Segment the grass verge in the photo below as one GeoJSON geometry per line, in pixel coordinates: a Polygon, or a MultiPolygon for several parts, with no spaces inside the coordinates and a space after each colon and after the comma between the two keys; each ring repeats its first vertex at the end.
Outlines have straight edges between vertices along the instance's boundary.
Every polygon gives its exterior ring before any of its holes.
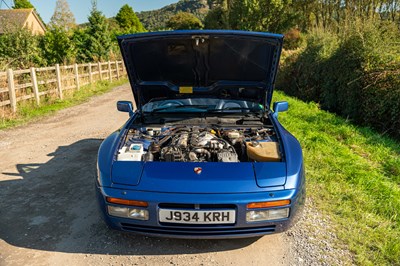
{"type": "Polygon", "coordinates": [[[288,113],[282,113],[279,118],[281,123],[293,134],[297,137],[302,145],[306,167],[308,196],[312,198],[318,209],[330,217],[340,242],[348,246],[355,255],[356,263],[362,265],[400,265],[400,147],[399,143],[389,138],[381,136],[368,128],[358,127],[333,114],[320,110],[316,103],[306,103],[288,96],[281,92],[275,92],[273,100],[288,100],[290,107],[288,113]]]}
{"type": "Polygon", "coordinates": [[[0,129],[4,129],[24,124],[55,112],[55,111],[76,105],[86,101],[91,97],[95,95],[99,95],[109,91],[113,88],[127,82],[127,79],[121,79],[121,80],[113,82],[104,81],[98,82],[92,85],[83,86],[79,91],[73,91],[65,92],[63,100],[50,98],[48,99],[41,99],[42,101],[40,106],[36,106],[31,102],[22,102],[18,104],[17,113],[8,115],[6,114],[2,115],[0,119],[0,129]]]}

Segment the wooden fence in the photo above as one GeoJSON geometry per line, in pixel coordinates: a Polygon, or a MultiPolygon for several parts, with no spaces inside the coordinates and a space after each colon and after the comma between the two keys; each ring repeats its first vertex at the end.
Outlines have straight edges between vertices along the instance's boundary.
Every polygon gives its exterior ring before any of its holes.
{"type": "Polygon", "coordinates": [[[122,61],[102,62],[83,64],[77,64],[65,66],[56,65],[52,67],[34,68],[19,70],[15,70],[9,69],[5,72],[0,72],[0,107],[10,107],[12,112],[17,112],[17,102],[34,99],[35,103],[39,106],[44,97],[55,97],[62,99],[65,91],[74,89],[79,90],[81,86],[94,83],[97,81],[107,80],[111,81],[126,76],[126,71],[122,61]]]}

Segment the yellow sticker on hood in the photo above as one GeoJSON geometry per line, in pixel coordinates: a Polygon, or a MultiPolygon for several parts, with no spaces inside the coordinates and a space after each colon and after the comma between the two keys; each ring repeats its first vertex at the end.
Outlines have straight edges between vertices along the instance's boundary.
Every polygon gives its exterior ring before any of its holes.
{"type": "Polygon", "coordinates": [[[179,87],[179,93],[184,93],[189,94],[193,93],[193,87],[179,87]]]}

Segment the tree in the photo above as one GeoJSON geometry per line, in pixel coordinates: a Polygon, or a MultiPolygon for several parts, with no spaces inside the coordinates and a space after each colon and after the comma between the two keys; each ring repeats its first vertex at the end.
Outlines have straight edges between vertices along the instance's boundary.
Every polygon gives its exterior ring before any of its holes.
{"type": "Polygon", "coordinates": [[[14,4],[13,9],[21,9],[30,8],[34,8],[34,7],[30,2],[29,0],[14,0],[14,4]]]}
{"type": "Polygon", "coordinates": [[[400,19],[400,0],[365,0],[361,1],[351,0],[345,0],[341,1],[337,0],[292,0],[293,4],[292,13],[297,13],[298,17],[298,24],[302,30],[317,26],[326,29],[340,31],[348,27],[342,25],[352,23],[355,19],[359,19],[364,22],[370,19],[377,19],[399,21],[400,19]]]}
{"type": "Polygon", "coordinates": [[[201,21],[194,15],[190,13],[186,12],[178,12],[176,15],[172,16],[166,24],[167,27],[175,30],[190,29],[199,29],[203,28],[203,25],[201,21]]]}
{"type": "Polygon", "coordinates": [[[86,43],[87,46],[81,51],[87,54],[88,59],[95,60],[108,60],[111,47],[111,35],[109,31],[109,26],[107,18],[104,16],[102,12],[97,9],[97,2],[92,0],[92,8],[89,18],[88,16],[89,23],[88,27],[86,31],[87,38],[86,43]]]}
{"type": "MultiPolygon", "coordinates": [[[[219,29],[230,29],[243,30],[262,31],[283,32],[296,25],[299,20],[299,11],[295,8],[292,2],[297,0],[209,0],[209,3],[212,8],[207,15],[204,22],[206,28],[219,29]]],[[[302,1],[315,2],[318,0],[303,0],[302,1]]]]}
{"type": "Polygon", "coordinates": [[[115,18],[118,23],[119,26],[124,33],[130,33],[142,32],[146,31],[139,19],[136,15],[133,9],[129,5],[125,4],[126,5],[122,6],[115,18]]]}
{"type": "Polygon", "coordinates": [[[76,27],[76,24],[74,15],[70,10],[68,2],[65,0],[57,0],[56,5],[56,7],[54,13],[51,18],[50,23],[50,27],[54,28],[63,29],[64,31],[68,31],[76,27]]]}
{"type": "Polygon", "coordinates": [[[82,62],[88,62],[92,61],[92,59],[91,55],[88,51],[87,47],[89,42],[89,37],[87,34],[87,30],[83,28],[75,27],[77,28],[73,29],[72,41],[74,45],[76,54],[76,61],[81,63],[82,62]]]}
{"type": "Polygon", "coordinates": [[[204,28],[209,29],[230,29],[228,15],[228,11],[222,7],[218,6],[210,10],[207,14],[204,20],[204,28]]]}
{"type": "Polygon", "coordinates": [[[47,31],[41,42],[41,46],[44,57],[48,65],[52,65],[58,63],[64,63],[68,64],[68,63],[72,62],[75,56],[75,51],[73,43],[65,30],[59,27],[53,27],[47,31]]]}
{"type": "Polygon", "coordinates": [[[228,13],[229,27],[232,29],[243,30],[262,31],[283,32],[296,24],[297,15],[292,6],[292,0],[225,0],[227,1],[222,1],[221,6],[226,9],[228,13]]]}

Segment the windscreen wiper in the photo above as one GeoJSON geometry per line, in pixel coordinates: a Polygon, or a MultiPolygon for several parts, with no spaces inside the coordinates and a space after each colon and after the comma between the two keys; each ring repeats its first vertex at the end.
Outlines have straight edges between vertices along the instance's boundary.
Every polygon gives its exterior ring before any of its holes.
{"type": "Polygon", "coordinates": [[[206,110],[210,107],[207,105],[172,105],[174,106],[169,106],[161,107],[153,109],[150,113],[156,113],[160,111],[170,110],[186,108],[193,108],[204,109],[206,110]]]}
{"type": "Polygon", "coordinates": [[[223,112],[227,110],[231,110],[246,111],[257,112],[261,112],[262,110],[257,108],[239,107],[225,107],[227,108],[216,109],[208,110],[208,112],[223,112]]]}

